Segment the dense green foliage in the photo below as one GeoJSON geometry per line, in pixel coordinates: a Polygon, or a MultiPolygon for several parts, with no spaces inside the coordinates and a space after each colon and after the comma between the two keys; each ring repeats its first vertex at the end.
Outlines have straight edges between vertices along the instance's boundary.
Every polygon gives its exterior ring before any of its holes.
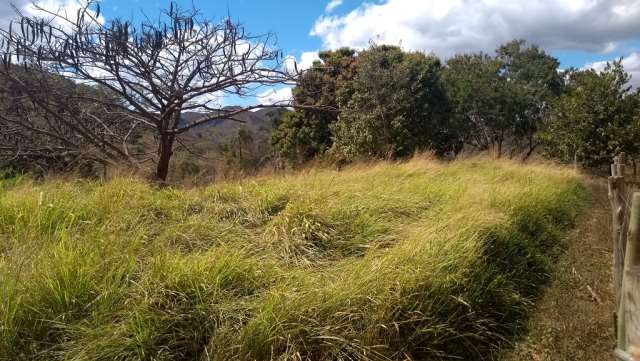
{"type": "Polygon", "coordinates": [[[454,110],[452,115],[456,120],[457,128],[465,143],[472,145],[482,150],[494,148],[500,155],[504,141],[512,127],[512,122],[515,118],[518,111],[517,98],[511,96],[514,89],[514,85],[501,75],[502,64],[497,60],[485,54],[473,54],[471,55],[458,55],[448,60],[446,69],[443,76],[447,91],[448,98],[454,110]]]}
{"type": "Polygon", "coordinates": [[[528,165],[477,158],[446,165],[424,159],[398,164],[383,164],[340,171],[318,170],[296,176],[222,184],[188,190],[155,187],[137,179],[119,178],[106,183],[83,181],[48,181],[44,183],[15,179],[0,184],[0,359],[13,360],[315,360],[488,359],[519,329],[539,286],[545,283],[563,232],[587,203],[587,193],[576,173],[554,166],[528,165]]]}
{"type": "MultiPolygon", "coordinates": [[[[588,69],[560,71],[558,61],[538,46],[516,39],[497,48],[494,54],[457,54],[442,64],[436,56],[404,51],[400,47],[374,44],[361,52],[346,48],[321,52],[319,61],[301,75],[293,92],[295,110],[280,112],[268,143],[240,136],[226,140],[226,147],[206,148],[207,138],[200,147],[182,142],[176,150],[179,163],[171,173],[173,180],[197,174],[253,174],[267,164],[279,169],[283,164],[298,165],[318,157],[340,164],[356,160],[405,158],[424,150],[446,159],[464,152],[489,151],[496,156],[527,158],[535,152],[566,162],[576,161],[587,167],[604,168],[617,153],[625,151],[634,162],[640,155],[636,140],[640,129],[640,92],[628,88],[629,77],[618,60],[602,71],[588,69]],[[219,158],[215,166],[198,161],[207,158],[219,158]]],[[[78,170],[85,175],[103,174],[104,155],[87,150],[95,147],[67,127],[65,121],[46,117],[28,101],[21,102],[5,97],[0,107],[9,117],[1,117],[0,167],[8,171],[23,170],[44,174],[51,171],[78,170]],[[57,132],[30,132],[26,124],[34,129],[43,123],[57,132]]],[[[113,97],[99,88],[77,85],[47,76],[34,76],[32,87],[40,90],[42,98],[51,98],[51,107],[63,109],[60,114],[90,130],[101,130],[103,126],[95,121],[95,115],[104,111],[104,107],[94,104],[57,102],[87,91],[95,96],[113,97]],[[53,85],[39,86],[44,80],[60,82],[59,91],[63,96],[49,97],[46,89],[53,85]]],[[[112,116],[100,115],[114,131],[97,138],[126,137],[131,144],[129,151],[132,156],[147,155],[154,138],[118,125],[120,117],[114,111],[112,116]]],[[[0,94],[15,94],[15,90],[0,84],[0,94]]]]}
{"type": "Polygon", "coordinates": [[[535,135],[548,110],[549,102],[561,93],[563,86],[562,76],[558,71],[559,62],[536,46],[527,46],[521,41],[513,41],[498,48],[495,57],[483,54],[459,55],[449,59],[443,73],[448,96],[454,110],[453,115],[463,142],[481,150],[492,149],[500,156],[505,142],[511,143],[512,152],[524,152],[528,157],[537,145],[535,135]]]}
{"type": "Polygon", "coordinates": [[[435,56],[426,56],[421,53],[405,53],[399,47],[377,46],[358,54],[357,73],[353,80],[344,85],[338,96],[338,101],[341,111],[339,118],[331,127],[335,142],[332,151],[336,156],[348,159],[367,158],[389,158],[406,157],[421,149],[432,149],[441,154],[449,150],[453,138],[447,134],[448,106],[440,82],[439,76],[441,68],[440,62],[435,56]]]}
{"type": "Polygon", "coordinates": [[[613,156],[622,151],[634,156],[638,154],[638,139],[640,139],[640,94],[630,92],[627,75],[619,62],[615,62],[600,72],[591,70],[581,71],[572,70],[568,73],[567,90],[554,104],[552,113],[545,125],[541,138],[546,142],[548,152],[551,156],[567,161],[577,160],[588,166],[595,167],[609,166],[613,156]]]}
{"type": "Polygon", "coordinates": [[[526,159],[537,150],[557,159],[569,161],[576,155],[585,166],[597,167],[606,163],[618,152],[623,151],[637,158],[638,149],[634,141],[638,132],[639,93],[628,90],[628,76],[618,62],[602,72],[591,70],[559,70],[559,61],[537,46],[514,40],[499,47],[494,54],[461,54],[451,57],[443,67],[435,56],[405,51],[393,46],[377,45],[356,53],[347,49],[326,53],[303,78],[294,91],[296,105],[321,105],[326,107],[313,110],[298,108],[281,119],[273,138],[279,156],[295,164],[326,153],[335,161],[376,158],[380,159],[408,157],[416,151],[427,150],[439,155],[457,155],[461,150],[476,151],[490,150],[498,157],[506,154],[526,159]]]}
{"type": "Polygon", "coordinates": [[[293,162],[304,162],[319,154],[323,153],[331,147],[333,140],[331,134],[330,127],[337,119],[338,113],[337,94],[345,83],[349,82],[355,75],[355,51],[345,48],[334,51],[324,51],[319,54],[321,61],[314,64],[311,69],[303,74],[293,92],[295,105],[305,107],[293,113],[287,113],[282,116],[279,126],[274,132],[272,142],[279,155],[293,162]]]}
{"type": "Polygon", "coordinates": [[[516,98],[517,111],[513,118],[513,138],[516,143],[524,142],[526,144],[517,144],[518,148],[527,147],[527,154],[531,154],[538,144],[535,136],[541,124],[548,114],[550,102],[559,96],[564,90],[563,74],[559,70],[559,64],[558,60],[549,55],[537,46],[533,45],[527,47],[523,41],[513,41],[500,47],[496,52],[502,66],[502,74],[512,84],[510,97],[516,98]]]}

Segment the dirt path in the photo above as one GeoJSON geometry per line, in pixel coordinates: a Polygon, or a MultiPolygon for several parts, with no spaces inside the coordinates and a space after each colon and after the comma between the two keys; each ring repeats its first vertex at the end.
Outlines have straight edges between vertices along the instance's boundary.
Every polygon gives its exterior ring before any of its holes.
{"type": "Polygon", "coordinates": [[[529,322],[529,334],[517,343],[514,349],[502,360],[507,361],[528,361],[571,360],[592,361],[613,360],[612,353],[614,345],[613,316],[613,295],[611,285],[611,267],[610,214],[606,186],[602,180],[590,183],[594,196],[593,208],[580,219],[578,225],[569,236],[567,252],[561,257],[553,281],[537,304],[537,308],[529,322]]]}

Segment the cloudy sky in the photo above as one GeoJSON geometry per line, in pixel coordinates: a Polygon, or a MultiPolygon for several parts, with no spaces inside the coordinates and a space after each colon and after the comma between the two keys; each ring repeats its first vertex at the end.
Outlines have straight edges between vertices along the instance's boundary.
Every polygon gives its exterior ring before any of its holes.
{"type": "MultiPolygon", "coordinates": [[[[633,76],[633,83],[640,86],[640,0],[368,0],[209,0],[194,1],[206,17],[216,20],[228,14],[242,22],[252,34],[274,32],[278,38],[278,47],[297,60],[301,67],[311,64],[319,50],[348,46],[358,48],[366,47],[371,41],[399,45],[406,49],[433,52],[444,58],[460,52],[479,51],[491,52],[500,44],[515,38],[520,38],[541,45],[560,60],[562,67],[593,67],[600,70],[609,60],[624,57],[624,66],[633,76]]],[[[167,6],[169,0],[102,0],[101,5],[106,21],[118,17],[127,18],[145,16],[154,17],[159,9],[167,6]]],[[[50,8],[74,8],[78,0],[42,0],[43,4],[50,8]]],[[[7,0],[0,0],[0,24],[14,12],[7,0]]],[[[264,98],[271,101],[288,95],[286,88],[264,93],[264,98]]],[[[15,6],[22,9],[28,6],[30,0],[14,0],[15,6]]],[[[193,0],[177,0],[189,7],[193,0]]]]}

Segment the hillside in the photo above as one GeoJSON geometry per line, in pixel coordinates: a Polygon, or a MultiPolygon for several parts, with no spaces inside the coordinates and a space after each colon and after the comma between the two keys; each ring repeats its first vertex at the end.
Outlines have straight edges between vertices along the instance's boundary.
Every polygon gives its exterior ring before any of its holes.
{"type": "MultiPolygon", "coordinates": [[[[217,119],[198,127],[193,128],[187,132],[186,137],[192,141],[200,139],[214,145],[222,144],[229,141],[236,136],[239,129],[243,128],[249,131],[256,136],[257,140],[263,140],[268,138],[276,125],[275,123],[280,114],[287,110],[281,109],[272,109],[266,108],[241,113],[232,119],[225,118],[217,119]]],[[[182,121],[188,124],[202,116],[202,113],[194,112],[188,112],[182,115],[182,121]]]]}
{"type": "Polygon", "coordinates": [[[107,183],[53,180],[38,184],[25,178],[0,184],[0,325],[0,356],[9,359],[135,360],[230,360],[413,360],[459,358],[468,360],[491,359],[521,328],[563,245],[563,236],[591,198],[582,178],[571,170],[549,165],[529,165],[476,158],[446,164],[418,158],[409,162],[355,167],[341,171],[315,170],[288,177],[260,179],[191,189],[157,188],[137,179],[119,178],[107,183]]]}

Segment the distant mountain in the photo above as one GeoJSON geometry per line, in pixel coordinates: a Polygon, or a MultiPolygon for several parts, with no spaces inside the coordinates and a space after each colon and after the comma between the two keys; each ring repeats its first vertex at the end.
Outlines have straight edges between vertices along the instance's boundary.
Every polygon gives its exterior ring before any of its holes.
{"type": "MultiPolygon", "coordinates": [[[[244,128],[248,130],[257,138],[268,138],[275,127],[275,123],[282,113],[289,111],[285,109],[258,109],[260,110],[244,112],[237,115],[233,119],[223,118],[213,120],[205,124],[190,129],[185,135],[194,140],[205,140],[210,141],[214,144],[219,144],[227,142],[230,138],[235,136],[240,128],[244,128]]],[[[194,112],[187,112],[182,114],[182,121],[187,124],[201,118],[206,113],[194,112]]],[[[227,107],[223,110],[233,110],[237,107],[227,107]]]]}

